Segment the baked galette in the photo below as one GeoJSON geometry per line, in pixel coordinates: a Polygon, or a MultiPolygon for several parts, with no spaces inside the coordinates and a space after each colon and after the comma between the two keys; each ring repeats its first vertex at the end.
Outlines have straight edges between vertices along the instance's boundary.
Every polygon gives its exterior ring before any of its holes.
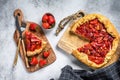
{"type": "Polygon", "coordinates": [[[99,68],[103,66],[111,59],[117,48],[119,40],[119,35],[113,24],[104,16],[100,14],[89,14],[85,16],[74,23],[71,27],[71,32],[75,34],[75,35],[80,37],[81,38],[85,39],[90,43],[83,45],[82,47],[78,47],[75,51],[74,49],[72,54],[78,59],[85,64],[93,68],[99,68]]]}

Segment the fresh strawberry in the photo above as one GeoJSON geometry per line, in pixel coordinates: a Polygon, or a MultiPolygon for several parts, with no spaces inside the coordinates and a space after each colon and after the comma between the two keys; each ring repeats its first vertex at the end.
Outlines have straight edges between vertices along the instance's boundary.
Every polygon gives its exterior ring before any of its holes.
{"type": "Polygon", "coordinates": [[[49,23],[45,22],[43,22],[42,25],[45,29],[49,29],[50,27],[49,23]]]}
{"type": "Polygon", "coordinates": [[[51,25],[55,23],[55,20],[53,16],[48,16],[48,23],[51,25]]]}
{"type": "Polygon", "coordinates": [[[50,51],[46,51],[43,53],[43,57],[46,58],[50,55],[50,51]]]}
{"type": "Polygon", "coordinates": [[[30,65],[34,66],[38,64],[38,61],[36,57],[32,57],[31,62],[30,60],[30,65]]]}
{"type": "Polygon", "coordinates": [[[37,25],[38,24],[32,23],[31,23],[29,27],[30,30],[32,31],[36,31],[37,25]]]}
{"type": "Polygon", "coordinates": [[[43,14],[42,21],[43,22],[47,22],[48,20],[48,15],[46,13],[44,16],[43,14]]]}
{"type": "Polygon", "coordinates": [[[47,61],[44,59],[40,59],[39,64],[40,67],[42,67],[47,64],[47,61]]]}

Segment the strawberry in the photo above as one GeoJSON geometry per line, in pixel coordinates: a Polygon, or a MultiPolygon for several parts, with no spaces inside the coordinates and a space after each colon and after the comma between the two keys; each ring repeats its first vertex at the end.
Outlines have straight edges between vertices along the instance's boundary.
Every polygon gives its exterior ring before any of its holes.
{"type": "Polygon", "coordinates": [[[47,64],[47,61],[44,59],[40,59],[39,64],[40,67],[42,67],[47,64]]]}
{"type": "Polygon", "coordinates": [[[51,25],[55,23],[55,21],[54,17],[50,15],[49,17],[48,15],[48,23],[51,25]]]}
{"type": "Polygon", "coordinates": [[[48,15],[46,13],[44,16],[43,14],[42,21],[43,22],[47,22],[48,20],[48,15]]]}
{"type": "Polygon", "coordinates": [[[38,24],[32,23],[31,23],[29,27],[30,30],[32,31],[36,31],[37,25],[38,24]]]}
{"type": "Polygon", "coordinates": [[[46,51],[43,53],[43,57],[46,58],[50,55],[50,51],[46,51]]]}
{"type": "Polygon", "coordinates": [[[30,65],[34,66],[38,64],[38,61],[36,57],[32,57],[32,60],[30,61],[30,65]]]}
{"type": "Polygon", "coordinates": [[[50,27],[49,23],[45,22],[43,22],[42,25],[45,29],[49,29],[50,27]]]}

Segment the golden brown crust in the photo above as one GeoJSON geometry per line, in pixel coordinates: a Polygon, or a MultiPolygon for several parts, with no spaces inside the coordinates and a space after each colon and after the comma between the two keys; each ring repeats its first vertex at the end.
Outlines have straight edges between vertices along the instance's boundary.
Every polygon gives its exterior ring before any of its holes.
{"type": "Polygon", "coordinates": [[[41,54],[40,53],[45,47],[47,43],[48,42],[46,42],[38,37],[32,33],[32,34],[38,38],[38,39],[42,40],[42,43],[40,48],[39,49],[35,49],[35,51],[27,51],[27,56],[30,56],[28,57],[33,56],[37,54],[41,54]]]}
{"type": "Polygon", "coordinates": [[[114,37],[114,40],[113,41],[111,50],[107,53],[105,59],[103,63],[98,65],[99,64],[96,64],[93,62],[89,60],[88,61],[88,56],[86,54],[82,53],[81,53],[77,50],[73,50],[73,55],[82,62],[89,66],[93,68],[99,68],[103,66],[110,60],[112,56],[115,52],[117,48],[119,40],[119,35],[113,24],[111,23],[109,19],[102,15],[98,14],[89,14],[84,17],[76,21],[71,27],[71,32],[72,32],[78,36],[80,36],[80,35],[75,33],[76,28],[80,25],[84,23],[93,19],[98,18],[99,21],[104,24],[105,27],[108,33],[113,37],[114,37]]]}
{"type": "Polygon", "coordinates": [[[87,55],[86,54],[81,52],[81,53],[77,50],[73,50],[72,55],[74,56],[83,63],[93,68],[94,69],[100,68],[101,67],[107,63],[106,59],[102,64],[97,65],[97,64],[89,60],[87,55]]]}
{"type": "Polygon", "coordinates": [[[41,54],[39,53],[45,48],[46,44],[46,42],[42,41],[42,44],[40,49],[36,49],[35,51],[27,51],[27,56],[33,56],[37,54],[41,54]]]}

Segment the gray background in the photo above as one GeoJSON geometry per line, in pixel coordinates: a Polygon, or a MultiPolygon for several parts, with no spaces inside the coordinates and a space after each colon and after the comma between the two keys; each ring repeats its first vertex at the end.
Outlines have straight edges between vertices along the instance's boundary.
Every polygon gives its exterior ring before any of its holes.
{"type": "Polygon", "coordinates": [[[58,37],[57,37],[54,35],[55,31],[58,26],[59,21],[65,17],[74,13],[78,11],[78,10],[82,10],[88,13],[100,13],[104,15],[110,19],[113,24],[114,24],[120,34],[120,0],[0,0],[0,80],[48,80],[51,78],[53,78],[58,79],[59,75],[60,75],[61,71],[60,69],[66,65],[71,65],[73,68],[78,69],[86,69],[82,64],[73,57],[70,55],[69,55],[60,49],[56,47],[57,44],[59,40],[66,28],[62,31],[58,37]],[[18,63],[14,71],[12,71],[12,66],[16,50],[16,46],[14,41],[13,38],[13,34],[15,30],[15,21],[13,15],[14,10],[16,9],[19,8],[23,11],[25,20],[33,21],[39,24],[40,24],[42,15],[47,12],[50,12],[55,16],[56,20],[56,24],[55,28],[49,31],[44,30],[45,33],[54,50],[56,54],[57,60],[52,64],[51,65],[44,68],[33,73],[31,73],[27,72],[22,61],[20,57],[18,59],[18,63]]]}

